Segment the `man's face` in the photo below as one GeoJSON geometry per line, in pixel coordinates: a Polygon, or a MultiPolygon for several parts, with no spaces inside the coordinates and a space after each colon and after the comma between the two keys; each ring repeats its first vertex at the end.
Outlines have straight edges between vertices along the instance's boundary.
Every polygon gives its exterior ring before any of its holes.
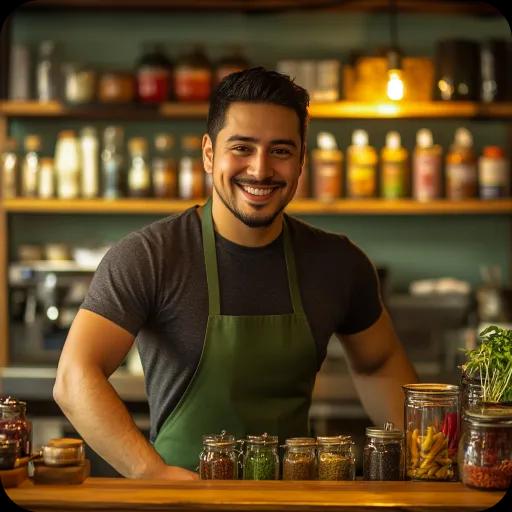
{"type": "Polygon", "coordinates": [[[218,133],[214,150],[207,134],[203,141],[203,156],[206,172],[213,173],[214,191],[232,214],[249,227],[268,227],[294,196],[301,169],[301,142],[298,116],[293,110],[282,106],[264,103],[247,103],[237,102],[230,105],[226,113],[224,126],[218,133]]]}

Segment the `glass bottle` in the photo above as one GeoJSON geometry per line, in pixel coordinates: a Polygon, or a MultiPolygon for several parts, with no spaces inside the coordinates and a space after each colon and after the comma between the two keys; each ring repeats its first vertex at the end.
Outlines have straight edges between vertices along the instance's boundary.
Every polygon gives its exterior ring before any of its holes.
{"type": "Polygon", "coordinates": [[[485,146],[478,162],[478,172],[479,194],[480,198],[485,199],[494,199],[508,197],[510,193],[511,176],[510,175],[510,162],[505,156],[503,148],[494,145],[492,146],[485,146]]]}
{"type": "Polygon", "coordinates": [[[391,131],[386,134],[386,142],[381,151],[381,169],[380,194],[383,199],[398,199],[407,197],[409,194],[409,186],[410,178],[409,174],[408,153],[406,149],[402,147],[400,134],[396,131],[391,131]]]}
{"type": "Polygon", "coordinates": [[[109,199],[116,199],[124,195],[124,157],[123,153],[124,133],[123,128],[116,126],[109,126],[105,128],[103,136],[104,140],[103,150],[101,155],[102,165],[101,169],[102,173],[103,197],[109,199]]]}
{"type": "Polygon", "coordinates": [[[278,437],[265,434],[261,435],[248,435],[245,444],[245,451],[243,459],[243,480],[279,480],[279,457],[277,449],[278,447],[278,437]]]}
{"type": "Polygon", "coordinates": [[[236,441],[233,435],[224,432],[220,434],[211,434],[203,436],[203,450],[199,456],[199,469],[200,479],[205,480],[232,480],[237,479],[238,473],[238,456],[236,448],[236,441]]]}
{"type": "Polygon", "coordinates": [[[328,202],[336,200],[340,197],[342,190],[342,166],[343,154],[338,148],[334,135],[328,132],[319,132],[317,136],[317,148],[313,149],[312,154],[312,159],[314,190],[314,197],[320,201],[328,202]]]}
{"type": "Polygon", "coordinates": [[[32,423],[26,416],[26,402],[20,401],[13,397],[9,396],[5,397],[0,397],[0,435],[4,435],[7,439],[16,441],[18,444],[18,453],[20,457],[30,456],[32,445],[32,423]]]}
{"type": "Polygon", "coordinates": [[[466,413],[459,449],[459,465],[463,484],[469,487],[486,490],[507,490],[512,484],[512,406],[486,406],[468,409],[466,413]]]}
{"type": "Polygon", "coordinates": [[[1,188],[4,199],[7,199],[16,197],[18,188],[19,170],[19,161],[17,153],[17,141],[13,138],[8,138],[5,143],[5,149],[1,156],[1,173],[0,177],[1,181],[1,188]]]}
{"type": "Polygon", "coordinates": [[[355,130],[352,135],[352,145],[347,148],[347,197],[355,199],[358,198],[370,198],[375,197],[377,189],[376,181],[377,179],[377,154],[374,148],[368,144],[368,133],[364,130],[355,130]]]}
{"type": "Polygon", "coordinates": [[[201,152],[201,141],[200,137],[194,135],[182,136],[181,143],[182,155],[179,162],[179,196],[183,199],[198,199],[203,197],[204,193],[204,173],[201,152]]]}
{"type": "Polygon", "coordinates": [[[405,394],[404,415],[407,441],[406,450],[406,462],[407,478],[414,480],[430,480],[451,481],[457,479],[457,448],[460,430],[460,419],[459,386],[444,384],[424,383],[426,384],[410,384],[403,386],[405,394]]]}
{"type": "Polygon", "coordinates": [[[461,127],[456,130],[454,141],[446,158],[446,195],[447,199],[456,200],[460,200],[473,198],[477,196],[477,159],[473,149],[473,138],[471,132],[465,128],[461,127]]]}
{"type": "Polygon", "coordinates": [[[382,427],[366,427],[366,442],[363,451],[363,476],[364,480],[386,481],[390,480],[395,481],[404,479],[404,462],[405,458],[404,435],[402,431],[394,428],[392,422],[388,422],[382,427]]]}
{"type": "Polygon", "coordinates": [[[55,198],[55,184],[56,178],[55,174],[54,159],[49,157],[42,157],[40,163],[40,169],[38,179],[38,197],[45,199],[55,198]]]}
{"type": "Polygon", "coordinates": [[[173,198],[177,196],[177,166],[176,159],[173,152],[175,141],[174,136],[167,134],[157,134],[154,141],[155,153],[152,162],[152,173],[153,195],[157,198],[164,199],[169,198],[173,198]]]}
{"type": "Polygon", "coordinates": [[[128,195],[131,197],[146,197],[150,196],[151,190],[151,175],[147,157],[147,140],[142,137],[133,137],[128,142],[128,147],[131,160],[130,166],[128,170],[128,195]]]}
{"type": "Polygon", "coordinates": [[[416,135],[416,145],[413,155],[413,162],[412,197],[419,201],[428,201],[440,198],[442,194],[442,149],[440,145],[433,143],[432,131],[424,128],[419,130],[416,135]]]}
{"type": "Polygon", "coordinates": [[[81,194],[83,198],[96,198],[99,194],[99,142],[97,132],[95,128],[90,126],[86,126],[81,130],[80,135],[81,161],[81,194]]]}
{"type": "Polygon", "coordinates": [[[317,480],[316,440],[314,438],[302,437],[287,439],[285,445],[285,452],[283,458],[283,480],[317,480]]]}
{"type": "Polygon", "coordinates": [[[136,74],[138,98],[141,103],[160,103],[166,101],[170,96],[172,72],[172,64],[165,54],[160,44],[150,44],[145,47],[144,52],[137,64],[137,70],[136,74]]]}
{"type": "Polygon", "coordinates": [[[174,80],[174,91],[177,101],[192,102],[208,101],[212,83],[212,74],[211,65],[202,47],[198,46],[192,52],[179,59],[175,67],[174,80]]]}
{"type": "Polygon", "coordinates": [[[56,52],[56,42],[49,40],[45,40],[40,43],[39,50],[39,57],[36,72],[37,99],[42,102],[56,100],[60,98],[60,79],[59,64],[56,52]]]}
{"type": "Polygon", "coordinates": [[[79,197],[80,187],[80,148],[78,139],[74,130],[63,130],[58,135],[55,150],[55,168],[57,179],[57,196],[61,199],[74,199],[79,197]]]}
{"type": "Polygon", "coordinates": [[[317,437],[317,453],[318,459],[317,463],[318,471],[318,480],[329,480],[333,481],[346,480],[355,480],[355,462],[354,443],[350,435],[339,435],[337,436],[321,436],[317,437]]]}
{"type": "Polygon", "coordinates": [[[36,135],[27,135],[24,140],[25,155],[22,162],[21,181],[21,195],[24,197],[28,197],[33,198],[37,196],[37,188],[40,163],[40,158],[39,153],[41,149],[41,138],[36,135]]]}

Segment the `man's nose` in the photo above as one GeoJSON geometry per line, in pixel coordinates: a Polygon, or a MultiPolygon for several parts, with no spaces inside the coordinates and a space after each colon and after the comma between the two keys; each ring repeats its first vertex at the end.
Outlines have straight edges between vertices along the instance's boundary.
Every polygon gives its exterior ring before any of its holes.
{"type": "Polygon", "coordinates": [[[261,181],[273,175],[274,174],[269,156],[266,151],[256,151],[251,160],[249,166],[247,170],[248,174],[257,180],[261,181]]]}

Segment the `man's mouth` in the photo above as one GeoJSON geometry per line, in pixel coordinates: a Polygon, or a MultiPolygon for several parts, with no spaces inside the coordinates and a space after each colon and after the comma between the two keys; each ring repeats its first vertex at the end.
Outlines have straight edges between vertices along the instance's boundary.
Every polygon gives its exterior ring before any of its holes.
{"type": "Polygon", "coordinates": [[[270,198],[277,189],[282,187],[283,185],[279,184],[267,185],[260,185],[248,184],[237,182],[233,182],[244,192],[244,196],[251,200],[259,201],[263,201],[270,198]]]}

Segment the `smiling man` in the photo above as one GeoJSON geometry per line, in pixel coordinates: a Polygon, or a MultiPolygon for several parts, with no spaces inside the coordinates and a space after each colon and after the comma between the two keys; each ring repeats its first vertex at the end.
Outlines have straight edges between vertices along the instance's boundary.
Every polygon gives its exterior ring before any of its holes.
{"type": "Polygon", "coordinates": [[[203,145],[204,171],[213,175],[213,192],[206,204],[158,221],[122,239],[103,259],[68,336],[59,362],[54,397],[68,418],[90,446],[123,475],[134,478],[194,479],[204,434],[226,430],[239,437],[266,432],[284,438],[309,434],[308,414],[315,377],[325,357],[327,344],[333,332],[341,338],[362,404],[375,424],[388,420],[402,424],[402,384],[416,381],[415,372],[407,359],[381,301],[375,269],[363,252],[345,236],[325,232],[286,215],[283,211],[295,193],[304,158],[307,121],[308,93],[285,76],[259,67],[227,76],[213,93],[203,145]],[[121,363],[136,338],[143,365],[151,414],[151,439],[146,441],[107,379],[121,363]]]}

